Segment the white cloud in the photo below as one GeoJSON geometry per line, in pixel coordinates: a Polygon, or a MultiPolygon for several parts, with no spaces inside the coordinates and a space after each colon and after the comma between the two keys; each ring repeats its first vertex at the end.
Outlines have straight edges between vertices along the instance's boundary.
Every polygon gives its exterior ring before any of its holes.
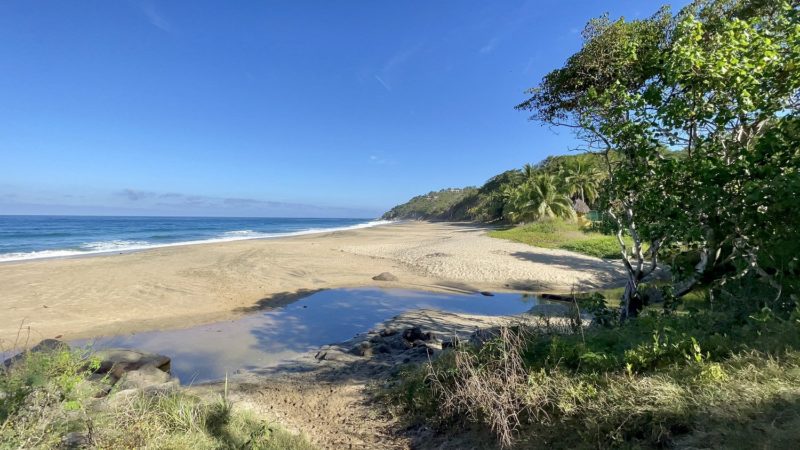
{"type": "Polygon", "coordinates": [[[374,75],[375,79],[389,92],[393,91],[392,90],[391,86],[383,80],[378,74],[374,75]]]}

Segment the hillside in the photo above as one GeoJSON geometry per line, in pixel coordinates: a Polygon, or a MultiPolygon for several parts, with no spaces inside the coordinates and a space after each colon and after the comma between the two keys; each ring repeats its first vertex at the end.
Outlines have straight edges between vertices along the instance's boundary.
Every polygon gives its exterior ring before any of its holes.
{"type": "MultiPolygon", "coordinates": [[[[603,158],[596,154],[586,153],[574,155],[549,156],[535,165],[526,165],[521,169],[512,169],[493,176],[480,187],[450,188],[417,196],[404,203],[394,207],[381,217],[386,220],[439,220],[493,222],[504,221],[516,222],[508,218],[508,202],[511,190],[522,185],[532,177],[542,174],[552,174],[560,184],[569,177],[570,168],[579,167],[593,171],[597,187],[605,174],[603,158]]],[[[560,190],[567,191],[567,186],[559,186],[560,190]]]]}
{"type": "Polygon", "coordinates": [[[455,206],[464,202],[464,200],[474,196],[479,190],[473,187],[466,188],[450,188],[432,192],[414,197],[407,202],[396,206],[381,217],[386,220],[464,220],[464,218],[455,206]]]}

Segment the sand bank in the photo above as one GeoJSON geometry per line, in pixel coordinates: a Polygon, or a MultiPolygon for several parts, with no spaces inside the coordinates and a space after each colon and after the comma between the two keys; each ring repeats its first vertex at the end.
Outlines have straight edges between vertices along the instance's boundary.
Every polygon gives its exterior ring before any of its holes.
{"type": "Polygon", "coordinates": [[[308,292],[339,287],[383,286],[440,291],[517,290],[548,291],[568,291],[573,287],[585,289],[619,283],[621,268],[601,260],[560,250],[541,249],[487,237],[483,228],[470,225],[414,222],[363,229],[285,238],[242,241],[155,249],[133,253],[0,264],[0,306],[4,314],[0,326],[0,339],[7,348],[15,341],[22,325],[21,341],[33,344],[44,338],[75,339],[156,329],[183,327],[224,319],[263,307],[278,306],[308,292]],[[397,276],[397,282],[372,281],[372,277],[386,270],[397,276]]]}

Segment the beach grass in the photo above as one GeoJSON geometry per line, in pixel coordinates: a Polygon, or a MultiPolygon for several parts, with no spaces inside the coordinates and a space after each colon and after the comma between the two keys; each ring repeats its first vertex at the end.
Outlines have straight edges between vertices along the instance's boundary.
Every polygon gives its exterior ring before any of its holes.
{"type": "MultiPolygon", "coordinates": [[[[588,231],[578,223],[560,220],[548,220],[500,230],[494,230],[487,233],[491,237],[505,239],[543,248],[568,250],[594,257],[609,259],[620,259],[620,247],[616,237],[588,231]]],[[[626,245],[630,246],[633,242],[626,237],[626,245]]]]}
{"type": "Polygon", "coordinates": [[[309,450],[314,448],[308,441],[233,405],[225,395],[210,400],[198,397],[182,389],[148,393],[141,391],[113,393],[104,398],[96,398],[106,382],[92,373],[98,364],[89,351],[63,348],[51,351],[31,352],[10,367],[0,369],[0,449],[25,448],[61,448],[69,445],[96,448],[157,448],[194,449],[246,448],[276,450],[309,450]]]}

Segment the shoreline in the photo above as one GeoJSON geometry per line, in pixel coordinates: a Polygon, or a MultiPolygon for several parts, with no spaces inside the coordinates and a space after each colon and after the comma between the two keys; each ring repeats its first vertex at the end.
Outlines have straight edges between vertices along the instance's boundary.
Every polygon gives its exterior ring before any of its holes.
{"type": "Polygon", "coordinates": [[[389,225],[396,223],[403,223],[403,221],[394,221],[379,219],[372,219],[365,222],[353,225],[341,227],[321,228],[280,233],[265,233],[261,236],[218,237],[200,240],[182,241],[159,244],[148,244],[126,248],[116,249],[83,251],[64,249],[43,250],[24,253],[24,255],[32,255],[51,252],[56,253],[65,252],[65,254],[22,257],[7,260],[7,255],[14,255],[18,253],[0,254],[0,266],[12,263],[23,263],[29,261],[78,258],[131,253],[164,248],[232,242],[252,240],[275,239],[353,230],[389,225]]]}
{"type": "Polygon", "coordinates": [[[0,265],[0,298],[7,318],[0,326],[0,339],[5,348],[11,347],[24,319],[23,334],[30,327],[29,346],[45,338],[80,339],[186,327],[237,318],[263,308],[277,307],[306,293],[338,288],[381,287],[440,292],[545,292],[569,291],[575,284],[588,289],[612,285],[619,281],[621,272],[618,264],[560,250],[541,249],[485,236],[486,226],[452,223],[404,222],[346,231],[330,231],[300,236],[244,240],[158,248],[122,254],[94,255],[90,258],[45,259],[18,261],[0,265]],[[374,281],[372,277],[387,271],[398,277],[398,281],[374,281]]]}

